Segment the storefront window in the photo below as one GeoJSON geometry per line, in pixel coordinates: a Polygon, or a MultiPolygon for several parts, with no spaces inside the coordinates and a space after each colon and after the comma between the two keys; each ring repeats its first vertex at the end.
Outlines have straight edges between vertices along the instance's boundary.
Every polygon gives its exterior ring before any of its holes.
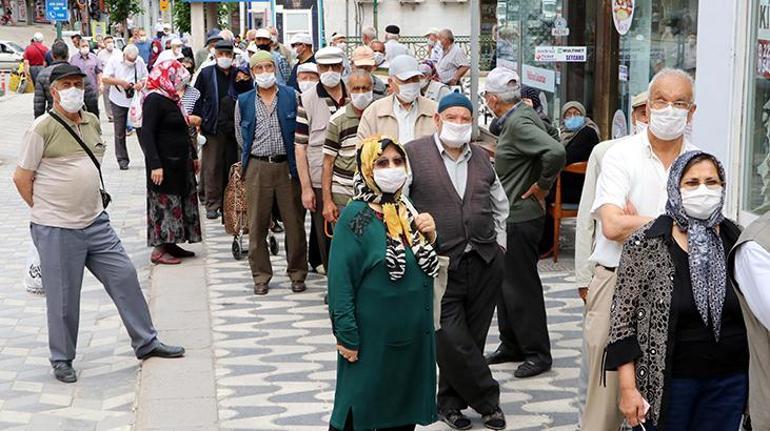
{"type": "Polygon", "coordinates": [[[750,56],[752,60],[749,64],[749,88],[747,112],[749,116],[747,123],[748,129],[743,168],[744,193],[742,206],[744,210],[757,214],[762,214],[770,210],[770,23],[770,0],[753,0],[752,5],[752,11],[751,42],[749,46],[753,48],[750,56]]]}
{"type": "Polygon", "coordinates": [[[695,77],[696,68],[698,0],[636,0],[634,4],[634,14],[632,24],[627,34],[620,37],[619,82],[619,106],[630,116],[630,101],[633,96],[646,90],[651,79],[655,73],[666,67],[683,69],[695,77]]]}

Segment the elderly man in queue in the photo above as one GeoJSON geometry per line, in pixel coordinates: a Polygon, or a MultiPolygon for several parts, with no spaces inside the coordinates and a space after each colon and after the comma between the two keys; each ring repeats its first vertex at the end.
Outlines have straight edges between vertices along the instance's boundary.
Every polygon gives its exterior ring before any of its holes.
{"type": "Polygon", "coordinates": [[[314,90],[311,88],[301,94],[297,114],[297,124],[295,141],[297,168],[302,188],[302,201],[304,208],[311,212],[313,224],[311,231],[311,241],[316,241],[324,272],[328,269],[328,253],[330,242],[325,233],[324,219],[323,215],[324,201],[322,192],[323,148],[326,137],[326,130],[330,117],[348,103],[350,99],[342,78],[344,52],[336,47],[326,47],[319,50],[315,56],[320,79],[314,90]]]}
{"type": "Polygon", "coordinates": [[[215,44],[215,59],[216,63],[202,68],[194,86],[201,94],[201,99],[195,106],[193,114],[202,118],[200,129],[206,139],[206,143],[202,151],[202,181],[204,185],[206,215],[207,219],[215,219],[221,216],[224,189],[226,184],[229,167],[237,158],[237,148],[234,141],[234,123],[232,114],[235,102],[233,89],[237,70],[233,67],[234,51],[232,41],[221,40],[215,44]]]}
{"type": "Polygon", "coordinates": [[[465,430],[471,428],[471,420],[461,412],[469,406],[482,415],[483,424],[489,429],[502,430],[507,425],[500,405],[500,390],[484,357],[484,348],[503,279],[505,250],[507,245],[506,228],[509,206],[506,193],[485,151],[471,144],[473,109],[470,99],[459,93],[451,93],[440,100],[435,118],[437,132],[406,144],[409,161],[420,168],[412,171],[411,183],[404,188],[418,212],[434,214],[438,238],[436,249],[438,254],[449,257],[448,282],[441,304],[441,327],[436,333],[437,360],[440,372],[437,401],[439,417],[453,429],[465,430]]]}
{"type": "Polygon", "coordinates": [[[279,51],[273,49],[272,35],[270,33],[267,29],[260,29],[256,31],[254,43],[257,49],[269,52],[273,57],[274,63],[277,65],[276,76],[278,84],[284,85],[289,79],[291,75],[291,68],[288,62],[282,56],[279,51]]]}
{"type": "Polygon", "coordinates": [[[538,245],[543,233],[545,216],[545,198],[565,163],[566,152],[563,145],[547,132],[545,125],[533,109],[521,101],[521,87],[518,74],[510,69],[499,67],[489,73],[485,86],[484,97],[487,105],[499,119],[501,129],[495,155],[495,167],[511,204],[507,224],[507,249],[501,299],[498,305],[498,319],[501,343],[496,351],[486,358],[490,364],[518,361],[525,361],[515,370],[514,377],[521,378],[536,376],[551,369],[552,360],[542,285],[537,268],[539,258],[538,245]]]}
{"type": "Polygon", "coordinates": [[[462,77],[467,73],[470,68],[470,64],[467,56],[460,46],[456,44],[453,32],[449,29],[444,29],[439,32],[438,41],[442,48],[443,54],[436,67],[439,81],[451,86],[460,85],[462,77]]]}
{"type": "Polygon", "coordinates": [[[384,69],[386,59],[385,54],[386,50],[385,49],[385,44],[381,41],[377,40],[373,40],[368,46],[374,51],[375,69],[383,67],[384,69]]]}
{"type": "Polygon", "coordinates": [[[372,89],[375,100],[385,97],[387,89],[385,82],[380,79],[375,73],[377,66],[373,50],[367,46],[359,46],[353,51],[352,60],[353,69],[362,69],[369,73],[373,82],[373,89],[372,89]]]}
{"type": "Polygon", "coordinates": [[[291,49],[296,60],[287,83],[291,87],[295,88],[295,90],[299,90],[297,82],[297,69],[299,65],[307,63],[315,63],[316,61],[313,49],[313,38],[309,34],[301,33],[293,36],[290,42],[291,49]]]}
{"type": "Polygon", "coordinates": [[[315,89],[320,80],[320,76],[318,71],[318,67],[316,63],[305,63],[297,67],[297,80],[300,94],[310,89],[315,89]]]}
{"type": "Polygon", "coordinates": [[[132,262],[112,227],[105,207],[110,202],[102,194],[103,185],[99,163],[105,151],[98,117],[83,110],[85,75],[79,68],[65,63],[57,66],[51,75],[51,94],[54,101],[53,109],[37,119],[25,135],[19,160],[13,178],[19,194],[30,208],[32,238],[39,253],[46,301],[50,358],[55,378],[63,383],[74,383],[78,376],[71,364],[75,358],[78,334],[80,297],[84,268],[88,269],[103,285],[112,299],[129,334],[136,357],[142,360],[152,357],[172,358],[185,355],[182,347],[164,345],[159,341],[132,262]]]}
{"type": "Polygon", "coordinates": [[[287,246],[287,270],[293,293],[306,291],[305,282],[307,271],[307,246],[304,227],[304,211],[302,207],[295,160],[294,140],[296,124],[297,98],[294,89],[276,83],[276,66],[270,53],[266,51],[257,51],[248,61],[257,88],[240,95],[235,107],[236,137],[243,150],[241,160],[246,180],[249,228],[249,261],[256,295],[266,295],[269,291],[269,283],[273,275],[267,243],[267,234],[271,223],[274,201],[278,205],[285,227],[287,246]]]}

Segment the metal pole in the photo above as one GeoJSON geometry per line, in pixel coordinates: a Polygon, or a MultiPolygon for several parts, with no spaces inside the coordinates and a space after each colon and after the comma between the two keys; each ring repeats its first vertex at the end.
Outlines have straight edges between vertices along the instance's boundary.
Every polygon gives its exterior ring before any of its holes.
{"type": "Polygon", "coordinates": [[[351,1],[347,0],[345,2],[345,35],[346,39],[350,36],[349,27],[349,14],[350,2],[351,1]]]}
{"type": "MultiPolygon", "coordinates": [[[[480,68],[480,44],[479,40],[480,26],[480,0],[470,0],[471,15],[470,44],[471,52],[470,61],[471,67],[470,71],[471,75],[470,93],[470,97],[473,107],[480,107],[478,97],[479,80],[480,68]]],[[[474,119],[472,136],[478,136],[478,109],[475,109],[473,115],[474,119]]]]}
{"type": "Polygon", "coordinates": [[[379,34],[378,19],[377,9],[378,7],[378,0],[373,0],[373,25],[375,30],[377,34],[379,34]]]}
{"type": "Polygon", "coordinates": [[[61,21],[57,21],[56,24],[56,29],[57,39],[62,39],[62,23],[61,21]]]}

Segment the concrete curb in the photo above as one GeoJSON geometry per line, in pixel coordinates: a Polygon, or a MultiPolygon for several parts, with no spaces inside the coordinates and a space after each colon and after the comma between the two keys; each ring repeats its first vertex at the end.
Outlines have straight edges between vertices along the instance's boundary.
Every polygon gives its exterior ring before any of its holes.
{"type": "Polygon", "coordinates": [[[205,268],[204,248],[200,245],[188,246],[198,255],[176,266],[160,265],[152,268],[150,309],[161,339],[166,343],[183,345],[187,351],[184,359],[163,359],[153,358],[143,362],[140,375],[135,430],[183,429],[188,430],[218,430],[218,417],[213,348],[205,268]]]}

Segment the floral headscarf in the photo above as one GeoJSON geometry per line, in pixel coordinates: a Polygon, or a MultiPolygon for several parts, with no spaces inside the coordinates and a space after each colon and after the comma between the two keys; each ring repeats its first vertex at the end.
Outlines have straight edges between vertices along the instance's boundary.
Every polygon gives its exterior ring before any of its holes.
{"type": "Polygon", "coordinates": [[[405,150],[393,140],[377,136],[364,139],[356,153],[357,171],[354,177],[354,195],[352,199],[381,205],[386,229],[386,268],[392,281],[396,281],[402,278],[406,269],[406,257],[405,246],[410,246],[418,264],[427,275],[435,278],[438,273],[438,258],[432,246],[418,230],[416,226],[413,213],[409,210],[412,206],[402,194],[400,190],[394,194],[381,192],[374,180],[374,163],[388,145],[393,145],[406,161],[407,157],[405,150]]]}
{"type": "Polygon", "coordinates": [[[725,299],[727,282],[726,269],[726,261],[723,243],[715,228],[725,219],[721,211],[725,197],[724,187],[719,208],[706,220],[695,219],[687,215],[682,204],[680,185],[685,169],[690,161],[699,156],[706,156],[716,165],[720,178],[725,179],[725,173],[721,164],[713,155],[699,151],[689,151],[679,156],[672,165],[667,183],[668,199],[666,206],[666,214],[673,218],[678,228],[688,234],[688,243],[690,275],[694,299],[700,315],[705,325],[708,326],[710,316],[716,341],[719,340],[722,312],[725,299]]]}
{"type": "Polygon", "coordinates": [[[181,99],[177,91],[185,85],[190,76],[188,71],[178,60],[168,60],[158,63],[156,63],[148,77],[146,87],[149,92],[155,92],[168,98],[179,104],[182,112],[186,112],[181,105],[181,99]]]}

